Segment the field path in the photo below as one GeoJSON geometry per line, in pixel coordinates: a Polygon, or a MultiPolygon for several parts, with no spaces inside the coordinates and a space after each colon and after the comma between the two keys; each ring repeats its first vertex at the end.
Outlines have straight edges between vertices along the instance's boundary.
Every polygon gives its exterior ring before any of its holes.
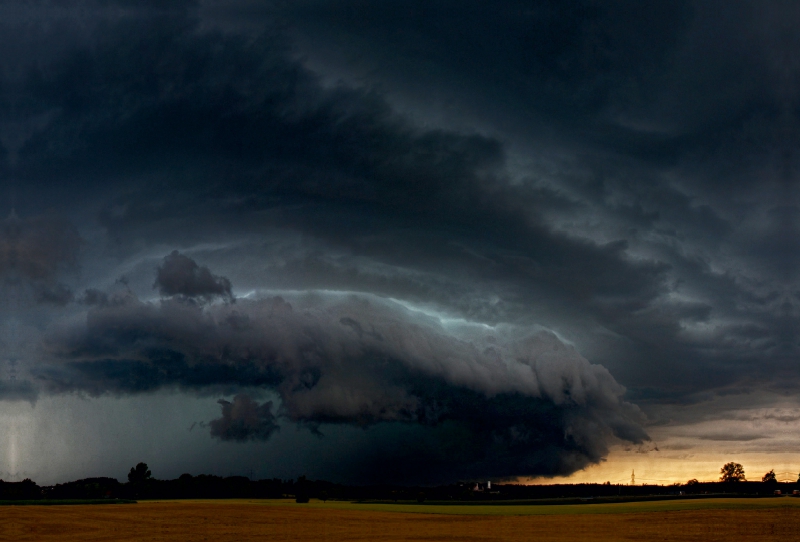
{"type": "Polygon", "coordinates": [[[94,541],[292,541],[436,542],[443,541],[642,541],[741,541],[796,540],[800,531],[800,508],[792,506],[748,510],[736,509],[682,510],[610,514],[546,515],[456,515],[385,512],[281,505],[270,505],[269,502],[175,501],[171,502],[145,502],[133,505],[77,506],[0,506],[0,540],[49,541],[89,540],[94,541]]]}

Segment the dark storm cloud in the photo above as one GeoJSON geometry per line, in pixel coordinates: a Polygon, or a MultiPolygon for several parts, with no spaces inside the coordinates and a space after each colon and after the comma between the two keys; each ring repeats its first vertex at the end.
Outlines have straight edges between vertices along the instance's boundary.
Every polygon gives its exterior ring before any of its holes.
{"type": "MultiPolygon", "coordinates": [[[[6,3],[0,12],[0,133],[2,190],[26,218],[53,207],[91,235],[77,305],[60,274],[76,266],[80,243],[75,226],[50,220],[13,218],[6,221],[0,269],[7,281],[21,280],[41,305],[34,328],[56,323],[42,358],[27,367],[51,393],[128,394],[173,387],[200,394],[236,394],[247,388],[273,391],[281,399],[274,415],[324,432],[325,425],[359,425],[384,438],[351,472],[377,472],[390,456],[411,476],[569,472],[601,459],[614,437],[637,442],[645,437],[618,381],[643,405],[698,402],[732,390],[791,389],[797,384],[798,320],[797,121],[796,8],[784,3],[528,1],[419,1],[302,0],[291,2],[205,1],[194,4],[82,3],[84,11],[6,3]],[[122,274],[129,278],[114,291],[107,287],[122,274]],[[153,289],[170,298],[148,303],[153,289]],[[73,311],[60,323],[55,309],[73,311]],[[86,327],[73,325],[86,311],[86,327]]],[[[234,428],[236,399],[217,421],[234,428]]]]}
{"type": "Polygon", "coordinates": [[[230,282],[227,278],[213,275],[207,267],[201,267],[192,259],[180,253],[176,250],[164,258],[163,264],[157,268],[154,288],[158,288],[161,295],[168,296],[180,295],[190,298],[202,298],[208,300],[219,297],[233,300],[230,282]]]}
{"type": "MultiPolygon", "coordinates": [[[[401,471],[416,479],[442,479],[462,475],[504,476],[565,473],[601,460],[612,440],[640,442],[648,438],[640,426],[642,419],[637,408],[621,399],[624,390],[602,366],[591,364],[549,332],[524,333],[519,330],[472,325],[448,326],[433,318],[376,297],[321,294],[298,297],[292,304],[279,297],[203,306],[173,298],[144,303],[128,293],[117,295],[90,310],[85,324],[50,339],[47,347],[54,362],[36,369],[37,382],[51,393],[85,392],[93,395],[139,393],[166,387],[205,393],[220,389],[262,388],[275,391],[280,399],[279,415],[314,430],[341,424],[369,427],[388,424],[426,428],[429,444],[457,435],[461,453],[443,463],[434,447],[415,449],[418,458],[401,471]]],[[[223,417],[210,423],[212,435],[227,440],[266,439],[276,427],[268,402],[260,405],[240,394],[233,403],[223,402],[223,417]]],[[[365,480],[378,475],[366,464],[349,475],[365,480]]],[[[389,451],[379,461],[397,457],[389,451]]]]}
{"type": "MultiPolygon", "coordinates": [[[[519,318],[528,305],[543,303],[570,314],[603,314],[606,306],[643,307],[664,292],[668,262],[627,258],[628,241],[617,239],[599,242],[552,231],[542,216],[552,198],[549,192],[510,182],[503,143],[491,137],[434,129],[422,129],[395,113],[379,95],[346,87],[324,88],[304,67],[290,60],[281,41],[271,36],[255,39],[195,33],[191,24],[169,20],[147,21],[147,33],[131,21],[103,36],[93,52],[82,51],[31,78],[26,92],[62,113],[20,151],[17,174],[43,176],[56,168],[82,172],[87,179],[106,174],[112,156],[115,177],[137,176],[137,188],[118,197],[100,216],[111,237],[130,247],[139,242],[189,244],[204,239],[220,240],[270,227],[300,231],[319,241],[324,252],[345,250],[398,269],[412,269],[461,281],[450,296],[437,295],[442,306],[496,322],[505,317],[486,305],[464,308],[459,290],[469,291],[482,284],[512,293],[519,318]],[[66,133],[61,164],[48,150],[49,162],[38,160],[44,141],[62,140],[66,133]]],[[[301,282],[289,270],[302,262],[290,254],[282,268],[287,282],[301,282]]],[[[422,284],[416,300],[439,288],[422,284]]],[[[377,293],[395,295],[390,279],[377,293]]],[[[336,279],[316,275],[324,289],[336,279]]],[[[351,278],[352,289],[371,288],[351,278]]]]}
{"type": "MultiPolygon", "coordinates": [[[[738,165],[774,152],[786,143],[785,120],[780,119],[796,69],[787,55],[794,43],[788,32],[798,15],[797,8],[781,2],[652,2],[645,7],[634,1],[596,2],[592,0],[542,1],[501,0],[490,5],[479,1],[456,2],[390,1],[382,2],[307,0],[289,4],[286,11],[312,58],[329,61],[342,73],[364,77],[396,94],[404,92],[518,132],[528,123],[527,131],[552,134],[661,164],[673,163],[687,154],[700,161],[722,151],[738,165]],[[466,110],[466,101],[481,102],[485,107],[466,110]],[[500,107],[492,100],[502,100],[511,107],[500,107]]],[[[746,176],[738,176],[736,182],[748,181],[746,176]]]]}
{"type": "MultiPolygon", "coordinates": [[[[657,334],[679,330],[680,313],[662,313],[655,309],[607,322],[608,315],[648,308],[666,290],[671,261],[629,257],[631,242],[615,234],[599,240],[582,238],[550,224],[555,194],[569,203],[566,193],[514,181],[506,166],[506,146],[498,139],[473,133],[423,128],[393,110],[378,93],[343,86],[327,87],[292,57],[284,41],[275,32],[252,37],[198,32],[191,18],[170,14],[105,23],[115,30],[93,36],[93,47],[65,51],[57,60],[31,69],[23,89],[39,110],[58,112],[22,146],[12,170],[21,178],[82,178],[78,186],[116,179],[127,188],[102,209],[100,220],[123,254],[144,243],[171,243],[184,246],[203,241],[221,242],[268,228],[301,232],[319,243],[323,262],[327,253],[345,251],[393,269],[382,285],[363,281],[363,262],[355,263],[356,274],[341,278],[311,271],[322,289],[337,285],[393,296],[404,291],[414,301],[431,301],[465,316],[494,322],[529,318],[527,307],[534,305],[546,314],[531,320],[550,325],[585,317],[596,319],[622,336],[637,333],[630,322],[657,334]],[[427,276],[412,291],[396,289],[398,273],[411,268],[427,276]],[[486,288],[485,299],[508,293],[505,304],[464,303],[476,288],[486,288]]],[[[288,253],[274,279],[302,289],[309,258],[288,253]]],[[[613,203],[611,211],[628,231],[628,214],[645,228],[657,214],[636,201],[613,203]]],[[[628,190],[621,180],[590,179],[582,197],[594,206],[611,192],[628,190]]],[[[686,197],[675,194],[677,221],[685,225],[696,215],[724,233],[725,225],[710,211],[693,211],[686,197]]],[[[564,208],[585,209],[586,201],[564,208]]]]}
{"type": "MultiPolygon", "coordinates": [[[[332,80],[369,81],[421,122],[428,115],[462,129],[473,122],[489,133],[506,133],[520,153],[534,155],[533,170],[513,197],[538,214],[544,226],[580,238],[625,240],[624,253],[665,265],[646,282],[653,288],[622,296],[604,293],[571,277],[570,284],[587,287],[580,302],[560,294],[544,298],[537,290],[540,276],[528,282],[509,277],[504,286],[525,284],[515,291],[525,312],[543,302],[573,316],[573,323],[563,325],[554,310],[536,316],[563,330],[585,316],[617,337],[596,338],[593,359],[604,362],[619,378],[642,390],[656,382],[661,391],[689,397],[698,390],[741,386],[747,380],[761,387],[798,381],[789,361],[797,356],[795,301],[788,293],[797,279],[796,189],[797,93],[798,65],[792,58],[798,9],[785,3],[662,2],[643,7],[633,2],[549,2],[449,3],[399,2],[369,3],[345,1],[292,3],[293,26],[313,67],[332,80]]],[[[581,269],[612,269],[607,263],[581,269]]]]}
{"type": "Polygon", "coordinates": [[[28,380],[9,380],[0,382],[0,399],[7,401],[26,401],[32,404],[35,404],[39,396],[40,391],[34,383],[28,380]]]}
{"type": "Polygon", "coordinates": [[[272,402],[270,401],[260,404],[245,394],[237,394],[232,402],[221,399],[217,402],[221,405],[222,417],[209,422],[210,432],[212,436],[221,440],[245,441],[250,440],[267,440],[274,432],[280,430],[272,411],[272,402]]]}
{"type": "MultiPolygon", "coordinates": [[[[720,223],[720,214],[729,219],[747,212],[748,196],[763,197],[762,185],[796,168],[796,91],[797,67],[790,54],[797,42],[791,30],[798,17],[797,8],[785,3],[736,2],[723,4],[716,2],[656,2],[647,5],[624,1],[600,3],[594,1],[462,3],[323,1],[292,2],[293,22],[315,66],[332,78],[339,74],[357,81],[368,80],[396,96],[413,97],[426,114],[474,119],[491,130],[507,131],[555,153],[579,153],[578,163],[593,173],[587,180],[566,171],[554,183],[595,201],[591,212],[605,207],[604,229],[625,216],[610,205],[617,200],[636,210],[642,204],[646,216],[662,218],[652,225],[665,232],[671,229],[684,240],[710,235],[702,222],[720,223]],[[693,206],[699,215],[688,222],[677,215],[691,216],[693,206]],[[659,176],[669,171],[669,182],[659,176]]],[[[787,250],[772,251],[770,257],[791,257],[787,250]]]]}

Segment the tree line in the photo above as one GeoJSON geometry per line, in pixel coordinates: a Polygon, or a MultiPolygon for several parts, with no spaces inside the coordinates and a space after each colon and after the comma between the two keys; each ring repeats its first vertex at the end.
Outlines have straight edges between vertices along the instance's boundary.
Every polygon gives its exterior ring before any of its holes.
{"type": "Polygon", "coordinates": [[[0,500],[129,499],[183,499],[194,498],[223,499],[227,498],[294,499],[298,502],[307,502],[311,499],[362,500],[393,502],[468,501],[546,499],[605,497],[642,497],[652,495],[692,495],[729,493],[770,495],[778,487],[786,491],[800,489],[800,482],[786,484],[777,481],[773,470],[765,474],[760,482],[747,481],[743,466],[732,462],[721,467],[719,482],[702,482],[691,480],[685,484],[662,485],[592,484],[558,484],[533,486],[509,483],[477,484],[473,481],[436,486],[406,486],[388,485],[352,486],[320,480],[310,480],[303,476],[291,480],[271,479],[252,480],[243,476],[192,475],[187,473],[173,480],[162,480],[154,478],[147,464],[140,463],[130,469],[125,483],[109,477],[88,478],[50,486],[40,486],[29,479],[18,482],[0,481],[0,500]]]}
{"type": "MultiPolygon", "coordinates": [[[[736,482],[741,482],[746,481],[746,477],[744,468],[740,463],[732,462],[724,464],[720,471],[720,476],[719,481],[727,483],[736,482]]],[[[779,483],[773,468],[771,470],[764,474],[761,479],[761,483],[779,483]]],[[[798,474],[797,483],[800,483],[800,474],[798,474]]],[[[688,483],[692,483],[691,479],[688,483]]]]}

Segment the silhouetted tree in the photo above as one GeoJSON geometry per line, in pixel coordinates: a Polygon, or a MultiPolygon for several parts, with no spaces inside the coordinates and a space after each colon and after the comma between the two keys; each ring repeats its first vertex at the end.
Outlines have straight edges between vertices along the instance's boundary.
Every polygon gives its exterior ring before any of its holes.
{"type": "Polygon", "coordinates": [[[746,480],[744,468],[741,464],[733,462],[728,462],[720,469],[720,482],[737,482],[746,480]]]}
{"type": "Polygon", "coordinates": [[[140,484],[152,478],[151,472],[148,467],[146,463],[140,462],[135,467],[131,468],[128,477],[128,481],[132,484],[140,484]]]}
{"type": "Polygon", "coordinates": [[[692,479],[688,481],[686,485],[691,486],[698,485],[699,483],[700,482],[696,479],[692,479]]]}
{"type": "Polygon", "coordinates": [[[762,482],[767,483],[777,483],[776,474],[775,476],[774,469],[773,469],[768,472],[762,477],[762,482]]]}
{"type": "Polygon", "coordinates": [[[295,485],[295,491],[296,503],[309,503],[309,498],[306,477],[303,475],[298,478],[298,479],[295,485]]]}
{"type": "Polygon", "coordinates": [[[417,498],[417,502],[421,504],[425,502],[426,496],[424,492],[419,492],[417,498]]]}
{"type": "Polygon", "coordinates": [[[319,499],[325,502],[328,500],[328,495],[327,491],[323,491],[325,490],[321,491],[319,495],[319,499]]]}

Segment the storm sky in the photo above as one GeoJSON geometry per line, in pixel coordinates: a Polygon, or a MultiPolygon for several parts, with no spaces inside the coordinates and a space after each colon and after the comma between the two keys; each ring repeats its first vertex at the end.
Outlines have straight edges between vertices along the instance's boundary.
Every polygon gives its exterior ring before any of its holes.
{"type": "Polygon", "coordinates": [[[203,473],[292,478],[302,475],[349,483],[441,483],[464,479],[620,481],[635,467],[642,481],[713,479],[723,461],[740,460],[754,480],[759,469],[798,472],[792,452],[800,445],[800,326],[798,144],[800,8],[791,2],[694,1],[208,0],[168,2],[96,1],[0,2],[0,349],[0,477],[50,483],[91,476],[123,477],[131,465],[145,460],[158,479],[203,473]]]}

